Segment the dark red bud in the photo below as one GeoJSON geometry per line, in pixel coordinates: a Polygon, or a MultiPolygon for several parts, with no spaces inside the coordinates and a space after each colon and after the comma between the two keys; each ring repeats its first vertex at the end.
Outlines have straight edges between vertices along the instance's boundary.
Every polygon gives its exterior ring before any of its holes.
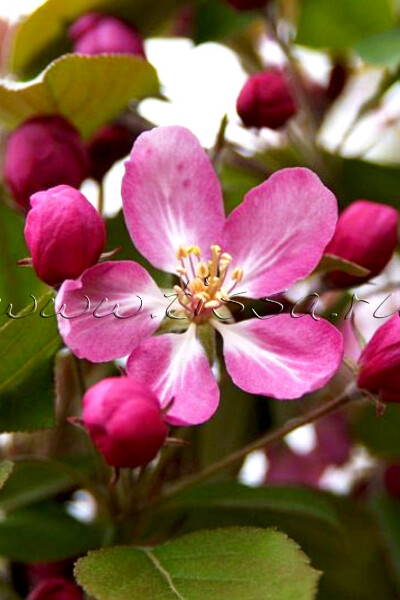
{"type": "Polygon", "coordinates": [[[336,270],[329,275],[329,281],[337,287],[348,287],[362,283],[374,277],[380,273],[390,260],[397,244],[398,214],[396,210],[389,206],[364,200],[354,202],[344,210],[339,219],[335,233],[332,240],[328,245],[325,252],[340,257],[357,264],[369,270],[370,274],[365,277],[356,277],[336,270]]]}
{"type": "Polygon", "coordinates": [[[243,122],[248,127],[256,127],[258,128],[267,127],[271,129],[278,129],[284,125],[296,112],[296,106],[293,98],[285,75],[282,72],[275,70],[255,74],[249,78],[242,89],[237,100],[237,111],[243,122]]]}
{"type": "Polygon", "coordinates": [[[85,393],[83,407],[83,421],[94,443],[109,465],[119,468],[134,468],[149,463],[157,454],[164,443],[167,435],[167,428],[164,422],[160,404],[153,392],[145,386],[128,377],[115,377],[105,379],[93,386],[85,393]]]}
{"type": "Polygon", "coordinates": [[[131,151],[134,140],[134,135],[125,127],[121,125],[116,124],[112,125],[107,125],[101,128],[93,137],[89,142],[87,148],[90,160],[90,175],[96,180],[100,182],[114,164],[114,163],[128,155],[131,151]]]}
{"type": "Polygon", "coordinates": [[[97,262],[104,248],[106,239],[105,226],[101,217],[97,211],[79,191],[68,186],[58,186],[44,192],[40,192],[32,196],[31,201],[32,208],[28,214],[24,232],[27,245],[31,254],[35,271],[41,279],[50,285],[56,286],[67,279],[76,279],[88,268],[97,262]]]}
{"type": "Polygon", "coordinates": [[[394,402],[400,402],[400,319],[399,314],[396,314],[376,331],[374,335],[361,354],[359,361],[359,372],[357,381],[359,388],[364,389],[376,394],[379,394],[382,401],[387,403],[394,402]]]}
{"type": "Polygon", "coordinates": [[[78,188],[87,176],[89,163],[87,153],[77,130],[61,116],[42,116],[28,120],[14,131],[8,139],[5,158],[5,178],[16,201],[25,209],[29,209],[29,197],[36,192],[45,190],[58,185],[63,184],[78,188]]]}
{"type": "Polygon", "coordinates": [[[83,16],[74,23],[69,31],[69,36],[73,43],[73,48],[75,52],[88,55],[94,55],[104,53],[119,53],[137,55],[145,58],[144,48],[142,39],[138,32],[129,24],[118,18],[109,15],[93,12],[83,16]]]}
{"type": "Polygon", "coordinates": [[[28,596],[27,600],[83,600],[83,594],[77,586],[68,580],[60,578],[53,578],[41,582],[28,596]]]}
{"type": "Polygon", "coordinates": [[[265,7],[269,0],[227,0],[230,5],[236,9],[241,11],[252,10],[265,7]]]}

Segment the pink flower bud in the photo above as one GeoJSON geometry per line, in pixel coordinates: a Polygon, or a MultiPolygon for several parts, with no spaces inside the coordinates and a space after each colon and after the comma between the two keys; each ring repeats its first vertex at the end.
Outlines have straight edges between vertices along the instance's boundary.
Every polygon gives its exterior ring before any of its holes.
{"type": "Polygon", "coordinates": [[[373,393],[379,394],[382,402],[400,402],[400,314],[396,314],[378,329],[370,341],[364,349],[359,360],[359,372],[357,382],[360,389],[365,389],[373,393]]]}
{"type": "Polygon", "coordinates": [[[90,174],[96,181],[101,181],[105,175],[115,162],[127,156],[131,151],[134,140],[134,135],[126,127],[116,124],[111,125],[107,125],[98,130],[98,131],[89,142],[87,148],[90,160],[90,174]]]}
{"type": "Polygon", "coordinates": [[[254,74],[247,81],[241,91],[237,100],[237,111],[246,127],[251,127],[277,129],[283,126],[296,112],[296,106],[290,90],[285,76],[282,72],[275,70],[254,74]]]}
{"type": "Polygon", "coordinates": [[[62,578],[53,578],[42,581],[29,595],[27,600],[83,600],[83,594],[74,583],[62,578]]]}
{"type": "Polygon", "coordinates": [[[238,10],[242,11],[255,9],[262,8],[267,4],[268,0],[227,0],[229,4],[238,10]]]}
{"type": "Polygon", "coordinates": [[[62,184],[78,187],[87,176],[88,170],[88,157],[82,141],[77,130],[61,116],[41,116],[29,120],[24,123],[11,134],[7,144],[5,160],[5,178],[15,199],[23,208],[28,209],[30,196],[36,192],[62,184]]]}
{"type": "Polygon", "coordinates": [[[69,31],[69,36],[73,43],[73,48],[75,52],[88,55],[92,55],[104,53],[119,53],[137,55],[145,58],[145,54],[143,44],[143,40],[136,30],[129,24],[118,18],[104,14],[92,12],[83,16],[74,23],[69,31]]]}
{"type": "Polygon", "coordinates": [[[156,456],[166,439],[167,431],[158,399],[149,388],[128,377],[116,377],[105,379],[93,386],[85,393],[83,405],[83,422],[97,448],[111,466],[122,468],[134,468],[149,463],[156,456]]]}
{"type": "Polygon", "coordinates": [[[328,279],[337,287],[347,287],[360,284],[374,277],[380,273],[390,260],[397,244],[398,212],[392,207],[364,200],[359,200],[354,202],[343,211],[339,218],[335,233],[325,252],[345,259],[355,263],[369,270],[371,274],[361,278],[338,271],[331,272],[328,279]]]}
{"type": "Polygon", "coordinates": [[[97,211],[79,191],[71,187],[62,185],[43,192],[38,192],[31,197],[31,204],[32,208],[28,214],[24,232],[27,245],[32,257],[33,265],[38,276],[46,283],[55,286],[67,279],[75,279],[81,275],[84,270],[94,265],[98,260],[105,246],[106,235],[104,222],[97,211]]]}

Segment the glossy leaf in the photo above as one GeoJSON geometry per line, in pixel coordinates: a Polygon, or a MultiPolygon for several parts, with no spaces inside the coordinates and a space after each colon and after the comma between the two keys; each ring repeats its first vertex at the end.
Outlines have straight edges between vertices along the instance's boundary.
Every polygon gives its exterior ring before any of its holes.
{"type": "Polygon", "coordinates": [[[39,562],[53,562],[76,556],[101,545],[103,531],[98,525],[85,524],[76,520],[68,514],[63,506],[53,503],[43,503],[26,508],[22,508],[8,513],[0,523],[0,555],[16,561],[32,563],[39,562]]]}
{"type": "Polygon", "coordinates": [[[241,600],[246,597],[255,600],[287,600],[291,598],[306,600],[314,598],[319,574],[310,566],[307,558],[296,544],[280,532],[250,528],[233,528],[198,532],[154,548],[117,547],[92,553],[78,561],[75,572],[78,581],[85,591],[99,600],[141,600],[145,598],[154,598],[196,600],[203,597],[209,600],[241,600]]]}
{"type": "Polygon", "coordinates": [[[148,35],[154,32],[183,0],[73,0],[47,0],[35,11],[24,19],[17,29],[13,41],[11,64],[11,69],[18,74],[28,76],[37,75],[50,61],[72,49],[67,36],[68,26],[81,15],[93,10],[115,15],[129,21],[144,35],[148,35]]]}
{"type": "MultiPolygon", "coordinates": [[[[10,319],[5,316],[1,317],[3,325],[0,329],[0,431],[27,431],[54,425],[54,390],[52,366],[54,356],[61,343],[55,317],[45,318],[41,317],[39,313],[51,299],[54,293],[52,291],[38,300],[38,308],[33,314],[29,314],[33,307],[33,300],[30,307],[18,314],[19,319],[10,319]]],[[[54,314],[54,309],[47,307],[46,314],[54,314]]]]}
{"type": "Polygon", "coordinates": [[[311,559],[314,567],[323,572],[318,598],[329,600],[361,598],[359,590],[363,591],[362,600],[374,600],[378,598],[395,598],[391,579],[378,542],[377,531],[368,511],[358,502],[319,491],[305,488],[272,486],[257,488],[251,488],[232,483],[216,483],[183,492],[161,506],[148,525],[147,534],[160,540],[160,534],[163,530],[165,535],[180,535],[203,529],[237,526],[276,527],[296,541],[311,559]]]}
{"type": "Polygon", "coordinates": [[[297,42],[308,46],[337,49],[343,50],[343,48],[350,47],[364,37],[383,31],[394,25],[395,19],[392,0],[366,0],[362,2],[355,0],[305,0],[300,3],[300,17],[298,25],[297,42]]]}
{"type": "Polygon", "coordinates": [[[106,55],[88,56],[69,54],[56,60],[36,79],[30,83],[16,84],[3,81],[0,86],[0,121],[8,128],[12,129],[28,118],[40,114],[61,114],[74,124],[84,137],[88,136],[100,126],[116,117],[134,99],[138,99],[157,94],[159,87],[156,71],[148,62],[139,57],[126,55],[106,55]]]}

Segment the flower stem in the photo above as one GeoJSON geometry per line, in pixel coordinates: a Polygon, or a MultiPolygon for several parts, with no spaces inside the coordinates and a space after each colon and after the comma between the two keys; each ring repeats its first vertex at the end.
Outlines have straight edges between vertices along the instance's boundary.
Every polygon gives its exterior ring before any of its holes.
{"type": "Polygon", "coordinates": [[[290,420],[281,427],[259,438],[253,442],[234,452],[206,468],[200,472],[184,478],[169,486],[162,495],[161,500],[169,498],[186,489],[204,481],[210,478],[221,471],[238,463],[249,454],[257,450],[263,449],[267,446],[283,438],[290,433],[304,425],[312,423],[325,416],[332,413],[352,400],[358,397],[364,393],[359,391],[355,383],[351,383],[342,394],[330,401],[322,404],[309,412],[299,417],[290,420]]]}

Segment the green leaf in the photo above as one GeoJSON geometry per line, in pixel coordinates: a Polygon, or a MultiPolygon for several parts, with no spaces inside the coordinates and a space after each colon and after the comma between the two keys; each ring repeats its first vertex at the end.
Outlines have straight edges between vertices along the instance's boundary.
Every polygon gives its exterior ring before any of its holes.
{"type": "Polygon", "coordinates": [[[152,598],[196,600],[203,598],[210,600],[242,600],[248,598],[254,600],[287,600],[291,598],[306,600],[314,598],[319,574],[310,566],[307,558],[296,544],[280,532],[250,528],[232,528],[194,533],[157,547],[145,548],[117,547],[91,553],[76,564],[75,574],[80,585],[98,600],[129,600],[152,598]]]}
{"type": "Polygon", "coordinates": [[[116,117],[134,99],[138,99],[157,94],[159,87],[156,71],[149,62],[139,57],[127,55],[106,55],[88,56],[69,54],[56,60],[34,81],[22,84],[16,84],[3,81],[0,86],[0,119],[7,128],[14,128],[28,118],[38,114],[61,114],[72,122],[84,137],[90,136],[98,127],[116,117]]]}
{"type": "Polygon", "coordinates": [[[12,472],[14,467],[14,463],[8,460],[6,460],[0,463],[0,489],[2,488],[12,472]]]}
{"type": "MultiPolygon", "coordinates": [[[[13,510],[51,497],[64,491],[69,490],[80,483],[82,479],[82,472],[76,472],[75,466],[60,461],[27,459],[22,462],[17,462],[12,473],[2,491],[0,495],[0,510],[7,511],[13,510]]],[[[89,466],[85,465],[86,472],[92,466],[89,462],[89,466]]]]}
{"type": "Polygon", "coordinates": [[[85,524],[70,516],[62,505],[48,502],[26,508],[22,508],[8,513],[0,523],[0,555],[15,561],[31,563],[40,562],[53,562],[78,555],[100,546],[102,541],[103,529],[97,524],[85,524]]]}
{"type": "Polygon", "coordinates": [[[23,234],[24,222],[22,216],[17,213],[0,201],[0,294],[2,313],[10,303],[13,305],[13,312],[14,314],[25,307],[30,301],[30,294],[39,296],[43,294],[47,288],[36,276],[33,268],[22,268],[17,265],[17,261],[30,255],[26,247],[23,234]]]}
{"type": "Polygon", "coordinates": [[[263,519],[271,519],[271,523],[279,514],[293,516],[297,519],[311,519],[334,528],[341,528],[337,513],[328,496],[320,493],[310,488],[297,488],[270,486],[255,488],[235,483],[229,482],[210,484],[183,492],[175,498],[165,502],[160,509],[160,514],[165,516],[165,512],[176,511],[195,512],[220,510],[233,512],[246,510],[253,513],[254,520],[253,524],[257,524],[257,514],[263,519]]]}
{"type": "Polygon", "coordinates": [[[356,439],[367,447],[371,452],[384,459],[393,460],[400,458],[399,432],[400,430],[400,405],[396,404],[391,404],[386,407],[385,413],[377,418],[375,406],[370,405],[364,407],[356,416],[353,423],[353,429],[356,439]]]}
{"type": "Polygon", "coordinates": [[[373,35],[391,27],[395,25],[395,18],[392,1],[387,0],[336,0],[302,0],[300,4],[300,17],[298,25],[297,43],[308,46],[341,50],[347,47],[351,47],[360,40],[369,35],[373,35]]]}
{"type": "Polygon", "coordinates": [[[394,28],[366,38],[356,44],[355,50],[365,62],[394,69],[400,64],[400,28],[394,28]]]}
{"type": "Polygon", "coordinates": [[[238,11],[229,6],[224,0],[204,0],[196,5],[194,9],[193,22],[193,38],[196,44],[200,44],[208,41],[224,39],[238,33],[255,21],[260,16],[255,13],[249,12],[238,11]]]}
{"type": "Polygon", "coordinates": [[[317,490],[273,486],[257,488],[250,488],[232,483],[219,483],[200,487],[184,492],[160,506],[157,512],[150,515],[146,534],[159,540],[161,535],[180,535],[201,529],[237,526],[276,527],[283,531],[299,544],[311,559],[314,567],[323,572],[318,598],[325,600],[351,599],[374,600],[378,598],[395,598],[389,573],[382,552],[375,526],[369,513],[362,504],[351,499],[337,497],[317,490]]]}
{"type": "Polygon", "coordinates": [[[400,208],[400,198],[399,194],[400,184],[400,168],[395,168],[377,165],[360,160],[344,160],[342,164],[342,176],[339,182],[338,198],[342,207],[359,198],[370,198],[377,202],[388,203],[396,208],[400,208]]]}
{"type": "Polygon", "coordinates": [[[32,76],[36,75],[52,60],[72,49],[68,37],[68,27],[81,15],[91,11],[97,10],[120,17],[132,23],[144,35],[152,34],[174,10],[178,6],[184,2],[180,0],[47,0],[35,11],[23,20],[14,34],[11,59],[11,69],[19,75],[32,76]]]}
{"type": "Polygon", "coordinates": [[[400,505],[399,501],[388,496],[380,495],[370,502],[371,511],[377,520],[379,526],[379,530],[387,559],[391,565],[396,577],[397,591],[400,596],[400,505]]]}
{"type": "MultiPolygon", "coordinates": [[[[54,420],[53,359],[61,343],[55,317],[45,318],[40,316],[39,311],[44,308],[54,295],[52,290],[38,301],[38,308],[33,314],[29,314],[33,307],[33,301],[30,307],[18,314],[21,318],[8,320],[6,316],[1,316],[2,322],[9,320],[0,329],[0,431],[26,431],[53,426],[54,420]]],[[[47,307],[46,314],[51,314],[55,310],[47,307]]]]}
{"type": "Polygon", "coordinates": [[[318,266],[315,271],[315,273],[327,273],[333,271],[340,271],[352,275],[359,277],[363,277],[367,276],[370,272],[369,270],[355,263],[337,256],[329,254],[324,254],[318,266]]]}

